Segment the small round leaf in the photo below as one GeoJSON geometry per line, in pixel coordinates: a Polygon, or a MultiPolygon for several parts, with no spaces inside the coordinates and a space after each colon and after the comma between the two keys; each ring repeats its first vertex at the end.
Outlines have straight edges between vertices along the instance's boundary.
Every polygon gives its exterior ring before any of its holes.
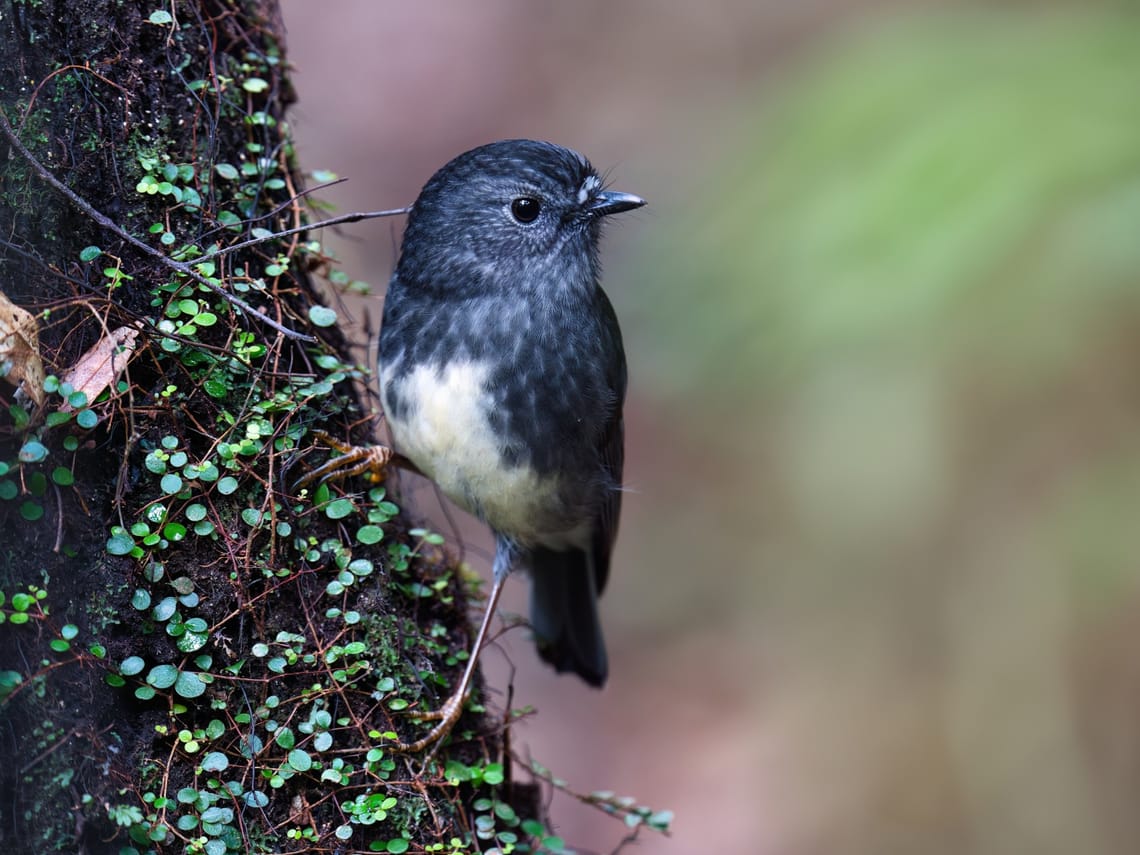
{"type": "Polygon", "coordinates": [[[316,305],[309,308],[309,320],[315,325],[319,327],[328,327],[334,325],[337,320],[337,313],[332,308],[316,305]]]}

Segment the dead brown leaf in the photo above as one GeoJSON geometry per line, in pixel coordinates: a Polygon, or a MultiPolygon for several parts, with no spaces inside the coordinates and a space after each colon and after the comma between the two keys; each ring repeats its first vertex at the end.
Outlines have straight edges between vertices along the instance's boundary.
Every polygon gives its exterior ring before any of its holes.
{"type": "MultiPolygon", "coordinates": [[[[86,352],[65,374],[62,380],[75,390],[84,392],[88,401],[93,402],[100,393],[113,384],[128,362],[135,348],[135,343],[139,330],[137,326],[122,326],[110,332],[86,352]]],[[[65,412],[72,408],[66,402],[60,409],[65,412]]]]}
{"type": "Polygon", "coordinates": [[[4,294],[0,292],[0,373],[10,384],[20,386],[39,408],[43,403],[45,373],[39,351],[38,330],[35,316],[10,301],[4,294]]]}

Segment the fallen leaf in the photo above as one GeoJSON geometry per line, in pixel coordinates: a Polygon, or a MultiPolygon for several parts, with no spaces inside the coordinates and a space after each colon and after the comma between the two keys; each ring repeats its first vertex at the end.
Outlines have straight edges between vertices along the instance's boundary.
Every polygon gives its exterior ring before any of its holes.
{"type": "MultiPolygon", "coordinates": [[[[65,374],[62,380],[75,390],[85,393],[88,402],[92,402],[107,388],[113,384],[126,365],[135,348],[135,343],[139,330],[137,326],[122,326],[110,332],[86,352],[65,374]]],[[[68,411],[72,408],[65,402],[60,411],[68,411]]]]}
{"type": "Polygon", "coordinates": [[[38,408],[44,401],[44,390],[45,372],[39,352],[38,331],[35,316],[10,301],[4,294],[0,292],[0,373],[10,384],[19,386],[34,402],[38,408]]]}

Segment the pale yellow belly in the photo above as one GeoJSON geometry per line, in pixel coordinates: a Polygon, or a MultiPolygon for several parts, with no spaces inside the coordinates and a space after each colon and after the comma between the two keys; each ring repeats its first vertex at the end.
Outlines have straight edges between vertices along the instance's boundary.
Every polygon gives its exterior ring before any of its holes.
{"type": "MultiPolygon", "coordinates": [[[[485,521],[495,529],[516,539],[522,545],[544,545],[556,548],[578,543],[585,532],[566,529],[566,522],[559,518],[558,479],[552,476],[542,477],[529,466],[510,466],[504,463],[501,442],[494,434],[484,411],[484,387],[489,373],[485,364],[458,361],[451,363],[441,372],[423,365],[402,378],[400,395],[409,403],[400,420],[389,419],[396,448],[408,457],[456,503],[485,521]]],[[[382,388],[387,388],[387,378],[381,373],[382,388]]]]}

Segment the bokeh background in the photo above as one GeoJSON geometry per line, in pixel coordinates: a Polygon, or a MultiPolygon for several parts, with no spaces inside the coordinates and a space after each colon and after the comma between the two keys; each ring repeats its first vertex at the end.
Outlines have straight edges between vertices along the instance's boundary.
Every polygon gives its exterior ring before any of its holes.
{"type": "MultiPolygon", "coordinates": [[[[631,366],[627,495],[618,558],[602,608],[612,661],[610,685],[600,694],[540,666],[524,630],[510,631],[486,661],[493,683],[542,713],[518,726],[514,741],[580,790],[610,789],[677,814],[671,839],[643,833],[638,851],[661,853],[1056,855],[1140,852],[1140,10],[1132,3],[885,3],[866,0],[766,0],[388,3],[283,1],[300,102],[293,113],[302,165],[351,178],[322,195],[342,212],[406,205],[432,171],[463,149],[498,138],[531,135],[575,147],[652,205],[609,229],[606,284],[623,320],[631,366]]],[[[403,223],[379,219],[323,236],[350,276],[384,287],[403,223]]],[[[626,832],[619,824],[561,795],[551,805],[558,830],[581,851],[611,852],[626,832]]],[[[489,549],[484,532],[461,521],[468,556],[478,565],[489,549]]],[[[379,322],[378,296],[356,311],[360,331],[379,322]]],[[[508,609],[525,611],[525,584],[514,582],[508,609]]],[[[412,494],[433,515],[431,490],[412,494]]]]}

